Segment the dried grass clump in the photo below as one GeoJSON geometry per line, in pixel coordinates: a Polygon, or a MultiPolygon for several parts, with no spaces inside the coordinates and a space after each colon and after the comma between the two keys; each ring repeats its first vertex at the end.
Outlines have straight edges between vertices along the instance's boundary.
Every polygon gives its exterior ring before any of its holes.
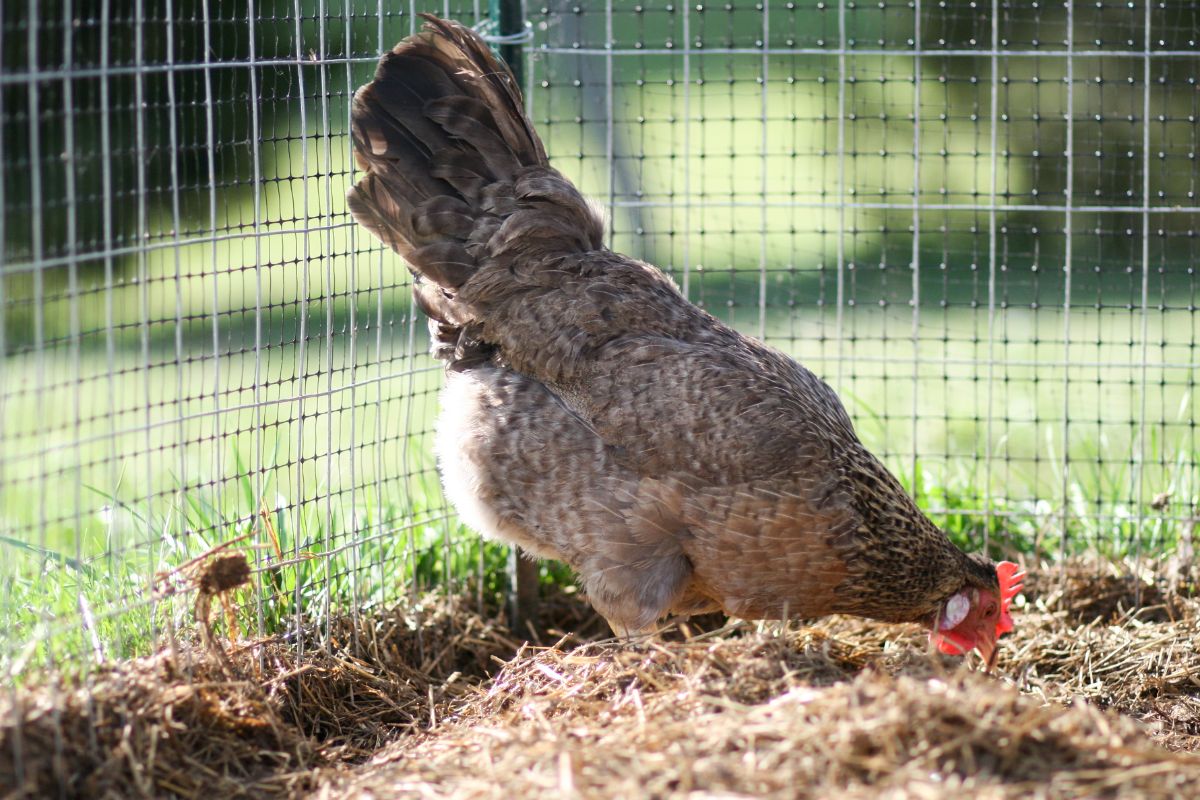
{"type": "Polygon", "coordinates": [[[1200,601],[1194,580],[1179,581],[1177,572],[1148,567],[1136,576],[1127,565],[1079,561],[1036,575],[1019,614],[1019,622],[1003,653],[1001,667],[1020,689],[1053,703],[1067,703],[1079,697],[1105,708],[1113,708],[1147,723],[1152,738],[1170,749],[1200,752],[1200,601]]]}
{"type": "Polygon", "coordinates": [[[1200,760],[1154,746],[1135,722],[1080,702],[1067,707],[1047,705],[994,678],[964,669],[946,670],[947,661],[915,651],[909,643],[881,648],[820,626],[782,635],[760,632],[689,642],[587,645],[570,651],[554,648],[519,655],[439,728],[385,749],[355,776],[323,791],[320,797],[389,797],[418,792],[425,797],[521,797],[549,791],[565,796],[635,797],[734,796],[777,797],[881,796],[910,797],[1180,797],[1200,791],[1200,760]]]}
{"type": "Polygon", "coordinates": [[[85,685],[67,689],[48,686],[17,694],[0,706],[0,785],[14,797],[154,797],[169,794],[192,798],[211,791],[217,796],[238,796],[246,793],[279,794],[294,788],[319,761],[311,745],[282,719],[275,708],[251,681],[230,680],[206,660],[193,660],[189,654],[164,652],[152,657],[106,668],[91,676],[85,685]]]}
{"type": "Polygon", "coordinates": [[[327,635],[315,630],[296,643],[277,638],[231,646],[216,643],[177,645],[149,658],[105,666],[74,682],[51,681],[0,698],[0,795],[16,797],[250,797],[293,796],[314,783],[316,768],[363,759],[383,743],[425,725],[466,688],[465,675],[477,682],[497,654],[511,654],[519,646],[500,628],[476,614],[467,600],[430,597],[375,619],[335,619],[327,635]]]}
{"type": "Polygon", "coordinates": [[[1059,614],[1074,624],[1110,623],[1128,619],[1150,622],[1174,621],[1188,614],[1193,605],[1188,602],[1200,596],[1200,575],[1196,575],[1191,564],[1147,562],[1139,566],[1126,562],[1112,562],[1093,559],[1078,559],[1042,570],[1030,570],[1022,594],[1039,609],[1059,614]]]}
{"type": "Polygon", "coordinates": [[[1053,590],[1054,574],[1036,580],[993,677],[929,652],[924,633],[912,626],[892,626],[833,616],[806,627],[736,625],[681,641],[610,642],[522,651],[486,685],[465,698],[441,726],[387,747],[359,772],[324,787],[320,797],[391,796],[410,792],[429,797],[508,797],[547,791],[568,795],[616,797],[752,796],[775,797],[1200,797],[1200,757],[1181,750],[1200,750],[1196,727],[1200,680],[1200,602],[1156,583],[1136,589],[1106,564],[1073,563],[1053,590]],[[1107,613],[1095,614],[1097,598],[1108,598],[1107,613]],[[1095,595],[1086,590],[1089,575],[1098,583],[1095,595]],[[1137,606],[1136,595],[1154,605],[1137,606]]]}

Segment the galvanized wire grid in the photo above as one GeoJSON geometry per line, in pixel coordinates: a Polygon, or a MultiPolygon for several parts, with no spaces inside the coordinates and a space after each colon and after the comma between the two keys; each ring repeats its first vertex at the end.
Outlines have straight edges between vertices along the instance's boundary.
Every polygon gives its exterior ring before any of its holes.
{"type": "Polygon", "coordinates": [[[343,204],[353,174],[348,131],[349,96],[371,76],[378,55],[417,27],[416,10],[431,10],[471,22],[479,12],[474,4],[398,7],[390,3],[230,0],[61,2],[5,3],[2,53],[3,273],[0,319],[5,357],[0,372],[0,476],[7,627],[0,656],[10,671],[87,657],[110,658],[146,651],[189,617],[189,603],[173,595],[188,583],[177,567],[225,542],[249,550],[257,573],[255,590],[244,597],[256,632],[274,632],[339,609],[368,610],[418,586],[415,575],[447,585],[474,575],[482,562],[462,551],[475,538],[460,529],[441,497],[429,447],[440,370],[426,355],[424,321],[410,311],[404,264],[356,229],[343,204]]]}
{"type": "MultiPolygon", "coordinates": [[[[895,468],[935,517],[967,542],[1043,553],[1084,546],[1140,554],[1168,546],[1190,522],[1197,493],[1196,161],[1200,18],[1196,3],[877,2],[683,4],[613,0],[574,5],[527,5],[527,97],[554,163],[609,209],[612,246],[659,264],[709,311],[799,357],[842,392],[866,442],[895,468]]],[[[347,97],[369,77],[379,53],[412,30],[421,9],[472,22],[490,13],[476,3],[386,4],[373,0],[32,0],[4,5],[0,63],[0,244],[0,516],[5,627],[0,652],[7,671],[142,653],[188,619],[178,566],[224,542],[250,549],[257,577],[247,602],[258,633],[279,630],[344,609],[369,610],[423,582],[452,587],[495,567],[442,501],[429,447],[440,370],[425,356],[424,322],[409,312],[405,267],[352,224],[342,199],[352,179],[347,97]]]]}

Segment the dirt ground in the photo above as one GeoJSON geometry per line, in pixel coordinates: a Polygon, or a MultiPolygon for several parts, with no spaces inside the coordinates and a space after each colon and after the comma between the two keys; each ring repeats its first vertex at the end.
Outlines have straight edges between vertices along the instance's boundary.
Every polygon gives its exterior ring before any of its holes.
{"type": "Polygon", "coordinates": [[[0,792],[6,796],[145,797],[523,797],[546,791],[562,797],[1200,797],[1200,606],[1191,577],[1157,571],[1132,576],[1128,567],[1092,563],[1032,575],[992,675],[928,651],[922,631],[844,618],[762,625],[703,619],[641,641],[615,643],[578,597],[557,594],[545,604],[543,626],[518,636],[462,600],[431,598],[372,620],[342,620],[330,633],[329,642],[209,642],[93,673],[84,686],[45,682],[0,701],[0,792]]]}

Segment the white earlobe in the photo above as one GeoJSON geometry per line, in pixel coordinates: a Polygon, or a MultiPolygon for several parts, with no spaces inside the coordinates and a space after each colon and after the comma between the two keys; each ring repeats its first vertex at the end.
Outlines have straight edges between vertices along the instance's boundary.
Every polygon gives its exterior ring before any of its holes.
{"type": "Polygon", "coordinates": [[[942,613],[939,630],[949,630],[960,624],[968,614],[970,607],[970,601],[964,593],[958,593],[947,601],[942,613]]]}

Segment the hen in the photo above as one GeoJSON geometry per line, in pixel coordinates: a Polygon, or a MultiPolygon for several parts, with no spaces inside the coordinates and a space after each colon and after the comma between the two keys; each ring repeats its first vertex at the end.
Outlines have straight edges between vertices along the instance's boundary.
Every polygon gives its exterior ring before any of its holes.
{"type": "Polygon", "coordinates": [[[374,81],[357,91],[353,104],[353,138],[362,178],[348,195],[349,208],[360,223],[407,260],[414,274],[414,300],[430,319],[434,353],[448,365],[436,446],[446,491],[466,522],[484,534],[512,542],[540,557],[562,559],[576,570],[591,603],[619,633],[645,630],[667,614],[687,615],[717,609],[742,618],[812,617],[834,613],[924,623],[943,652],[965,653],[976,647],[990,666],[998,636],[1013,627],[1008,608],[1021,580],[1015,566],[963,553],[925,517],[887,469],[862,446],[835,391],[806,368],[772,348],[732,330],[686,300],[663,272],[605,248],[603,217],[548,161],[511,74],[470,29],[427,15],[427,27],[382,57],[374,81]]]}

